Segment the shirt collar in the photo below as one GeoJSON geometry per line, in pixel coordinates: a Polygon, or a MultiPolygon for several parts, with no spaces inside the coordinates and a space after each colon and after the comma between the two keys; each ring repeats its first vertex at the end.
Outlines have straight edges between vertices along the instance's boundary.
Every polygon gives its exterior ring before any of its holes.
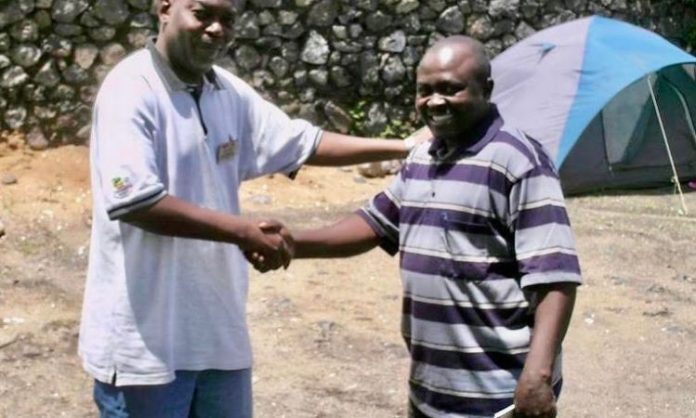
{"type": "Polygon", "coordinates": [[[495,104],[491,104],[490,110],[473,129],[474,133],[471,137],[475,139],[471,142],[459,145],[453,150],[448,150],[445,141],[436,137],[432,142],[428,152],[433,158],[440,159],[457,156],[465,153],[470,154],[475,154],[482,150],[484,146],[490,142],[499,131],[503,124],[503,120],[495,104]]]}
{"type": "MultiPolygon", "coordinates": [[[[155,69],[169,91],[176,91],[187,90],[190,86],[182,81],[175,73],[169,64],[156,48],[155,43],[156,38],[152,37],[147,40],[146,44],[146,48],[151,54],[155,69]]],[[[214,69],[212,68],[204,75],[204,83],[207,82],[212,84],[214,89],[219,90],[223,88],[217,75],[214,69]]]]}

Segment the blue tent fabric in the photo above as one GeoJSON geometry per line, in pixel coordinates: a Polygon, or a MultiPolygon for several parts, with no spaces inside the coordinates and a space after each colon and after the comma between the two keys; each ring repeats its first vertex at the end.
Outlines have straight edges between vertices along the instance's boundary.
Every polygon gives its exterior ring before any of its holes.
{"type": "Polygon", "coordinates": [[[613,97],[631,84],[649,74],[672,65],[696,62],[696,58],[675,46],[654,33],[627,23],[603,17],[594,16],[572,21],[543,30],[515,44],[492,61],[492,72],[495,83],[492,99],[499,107],[504,118],[541,142],[559,167],[561,167],[583,132],[613,97]]]}
{"type": "Polygon", "coordinates": [[[652,32],[627,23],[601,17],[592,17],[585,39],[586,44],[578,91],[571,108],[555,162],[560,166],[585,128],[603,107],[619,92],[638,79],[666,67],[677,64],[696,62],[696,58],[668,42],[663,38],[652,32]]]}

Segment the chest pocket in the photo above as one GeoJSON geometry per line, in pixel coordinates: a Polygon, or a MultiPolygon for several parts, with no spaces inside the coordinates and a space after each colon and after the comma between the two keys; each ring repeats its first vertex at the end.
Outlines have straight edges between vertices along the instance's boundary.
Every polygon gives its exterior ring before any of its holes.
{"type": "Polygon", "coordinates": [[[460,279],[480,281],[489,277],[492,272],[497,270],[503,265],[509,264],[511,260],[510,250],[495,221],[484,216],[461,212],[445,212],[443,216],[443,225],[442,236],[445,250],[448,254],[446,273],[449,277],[460,279]]]}

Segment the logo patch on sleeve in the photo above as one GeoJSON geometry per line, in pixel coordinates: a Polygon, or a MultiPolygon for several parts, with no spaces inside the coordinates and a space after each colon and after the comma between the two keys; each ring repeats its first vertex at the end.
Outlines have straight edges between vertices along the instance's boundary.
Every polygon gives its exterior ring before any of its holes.
{"type": "Polygon", "coordinates": [[[119,199],[122,199],[128,196],[131,192],[133,187],[129,177],[122,175],[120,176],[116,176],[111,179],[111,183],[113,188],[113,196],[119,199]]]}

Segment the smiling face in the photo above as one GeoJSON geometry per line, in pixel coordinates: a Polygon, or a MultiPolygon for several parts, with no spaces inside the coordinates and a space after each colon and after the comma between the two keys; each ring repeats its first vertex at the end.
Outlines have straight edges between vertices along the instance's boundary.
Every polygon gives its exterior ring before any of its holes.
{"type": "Polygon", "coordinates": [[[417,89],[415,103],[416,109],[435,137],[444,139],[447,144],[455,144],[468,140],[472,129],[488,112],[490,108],[489,99],[493,84],[489,77],[489,65],[482,48],[479,43],[469,38],[461,37],[445,38],[437,43],[426,52],[417,69],[417,89]]]}
{"type": "Polygon", "coordinates": [[[235,16],[241,4],[240,0],[161,0],[158,9],[158,13],[160,21],[160,30],[156,44],[157,48],[169,62],[175,72],[184,82],[193,83],[199,82],[204,74],[211,69],[214,62],[225,54],[232,37],[232,28],[235,16]]]}

